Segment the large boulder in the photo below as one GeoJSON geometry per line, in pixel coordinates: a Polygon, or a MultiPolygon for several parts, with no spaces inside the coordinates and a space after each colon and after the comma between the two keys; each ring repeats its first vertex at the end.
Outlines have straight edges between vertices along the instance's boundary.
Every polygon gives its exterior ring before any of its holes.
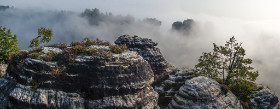
{"type": "Polygon", "coordinates": [[[222,91],[220,84],[216,81],[212,79],[206,77],[198,76],[200,77],[195,77],[189,80],[186,80],[184,85],[180,88],[178,93],[177,95],[176,93],[168,107],[171,109],[242,109],[242,107],[239,101],[235,95],[232,92],[228,91],[222,91]]]}
{"type": "Polygon", "coordinates": [[[157,80],[161,80],[163,77],[168,76],[168,74],[175,71],[176,70],[175,67],[165,60],[165,59],[158,48],[156,48],[157,44],[158,43],[154,42],[150,39],[146,38],[142,38],[138,36],[122,35],[124,36],[120,36],[115,42],[115,44],[126,44],[130,50],[138,52],[138,54],[142,56],[150,65],[155,75],[155,79],[157,80]]]}
{"type": "Polygon", "coordinates": [[[267,87],[265,87],[261,85],[259,85],[258,88],[258,90],[253,92],[252,95],[252,97],[250,99],[250,108],[253,109],[280,109],[280,106],[278,98],[274,92],[270,89],[267,87]]]}
{"type": "Polygon", "coordinates": [[[178,93],[180,87],[185,84],[185,81],[194,77],[195,76],[192,69],[186,68],[178,68],[176,72],[172,73],[170,73],[168,79],[167,79],[160,84],[156,84],[155,87],[155,92],[156,90],[159,94],[159,103],[158,103],[161,108],[164,108],[168,106],[168,105],[171,101],[173,97],[176,93],[178,93]]]}
{"type": "Polygon", "coordinates": [[[23,51],[14,56],[16,62],[12,62],[8,67],[7,72],[0,80],[0,108],[15,108],[19,109],[40,108],[91,108],[140,108],[149,109],[158,108],[157,103],[158,95],[151,86],[154,80],[154,75],[149,63],[145,60],[136,52],[128,50],[118,54],[110,52],[109,47],[103,47],[107,45],[94,45],[85,50],[80,46],[63,48],[63,49],[48,47],[46,47],[41,50],[23,51]],[[76,49],[75,54],[72,52],[74,48],[76,49]]]}

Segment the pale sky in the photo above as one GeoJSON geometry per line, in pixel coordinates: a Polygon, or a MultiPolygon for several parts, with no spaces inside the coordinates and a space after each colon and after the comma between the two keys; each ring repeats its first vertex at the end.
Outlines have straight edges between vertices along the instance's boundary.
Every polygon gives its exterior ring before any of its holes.
{"type": "Polygon", "coordinates": [[[171,0],[110,0],[0,0],[0,5],[7,5],[14,6],[18,8],[38,8],[52,10],[64,10],[81,11],[87,8],[97,8],[101,10],[123,15],[130,14],[136,17],[145,17],[156,16],[162,18],[175,19],[171,17],[185,16],[198,17],[203,15],[206,16],[220,17],[241,19],[248,20],[280,19],[280,1],[278,0],[171,0]]]}

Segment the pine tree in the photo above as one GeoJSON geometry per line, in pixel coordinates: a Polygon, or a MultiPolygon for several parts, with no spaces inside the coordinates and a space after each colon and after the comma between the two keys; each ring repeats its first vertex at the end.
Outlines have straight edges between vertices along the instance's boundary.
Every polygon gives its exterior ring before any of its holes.
{"type": "Polygon", "coordinates": [[[36,47],[36,48],[40,46],[41,44],[50,42],[53,36],[53,33],[51,29],[47,29],[44,27],[40,27],[38,30],[38,36],[30,41],[30,43],[29,47],[32,48],[36,47]]]}
{"type": "Polygon", "coordinates": [[[8,62],[8,58],[10,53],[13,52],[17,52],[19,51],[18,44],[17,36],[16,35],[12,35],[10,29],[7,30],[4,26],[3,29],[0,25],[0,64],[7,64],[8,62]]]}
{"type": "Polygon", "coordinates": [[[202,54],[204,55],[199,58],[199,63],[194,67],[196,68],[196,72],[200,75],[206,76],[215,79],[223,77],[223,84],[227,85],[239,98],[248,97],[250,94],[250,92],[256,89],[253,83],[256,79],[259,76],[258,71],[253,71],[254,68],[249,64],[252,64],[252,60],[248,58],[245,58],[246,52],[245,54],[245,50],[242,46],[242,43],[237,43],[235,38],[233,37],[232,36],[228,42],[227,40],[225,46],[217,46],[214,42],[213,45],[214,47],[213,52],[208,53],[204,53],[202,54]]]}

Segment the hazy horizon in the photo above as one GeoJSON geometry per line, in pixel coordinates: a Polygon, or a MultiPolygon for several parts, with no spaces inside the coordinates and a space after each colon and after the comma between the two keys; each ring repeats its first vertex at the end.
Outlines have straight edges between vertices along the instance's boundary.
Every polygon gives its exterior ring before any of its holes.
{"type": "Polygon", "coordinates": [[[79,41],[82,37],[89,36],[93,38],[97,37],[104,40],[114,41],[119,34],[125,34],[138,35],[142,37],[150,38],[159,43],[159,47],[166,59],[173,64],[180,67],[184,66],[193,67],[197,62],[198,57],[204,52],[213,50],[212,43],[216,43],[220,45],[224,44],[230,37],[235,36],[238,42],[242,42],[247,54],[247,58],[252,58],[256,70],[260,72],[258,83],[268,84],[274,91],[278,91],[278,95],[280,94],[279,83],[278,85],[280,74],[278,71],[278,66],[280,62],[280,31],[277,30],[280,26],[280,6],[280,1],[274,0],[263,1],[261,0],[237,0],[233,1],[217,0],[206,1],[198,0],[180,0],[176,1],[162,0],[143,0],[139,1],[135,0],[73,0],[22,0],[18,1],[12,0],[0,0],[0,5],[8,5],[20,10],[7,12],[8,14],[13,13],[16,17],[10,19],[7,17],[2,17],[4,22],[2,25],[12,29],[11,31],[16,34],[21,40],[20,44],[29,43],[27,39],[30,39],[36,35],[36,29],[38,25],[46,26],[52,28],[55,34],[54,35],[60,36],[66,34],[79,34],[82,36],[74,36],[70,38],[55,38],[55,43],[64,40],[71,40],[71,38],[79,41]],[[88,25],[85,20],[78,17],[78,13],[82,12],[87,8],[91,9],[98,8],[102,12],[110,12],[115,15],[130,16],[134,17],[136,21],[127,27],[120,27],[116,24],[104,24],[100,26],[93,27],[88,25]],[[194,19],[197,24],[193,30],[193,34],[187,36],[171,32],[170,31],[172,23],[176,21],[182,21],[189,18],[194,19]],[[145,18],[155,18],[163,22],[159,30],[155,30],[151,31],[149,26],[143,24],[137,23],[137,20],[141,20],[145,18]],[[59,24],[56,22],[48,22],[55,18],[55,13],[62,10],[73,11],[75,14],[64,15],[68,17],[63,23],[59,24]],[[24,19],[28,15],[38,17],[24,19]],[[42,16],[37,15],[43,13],[42,16]],[[76,30],[76,32],[71,31],[76,30]]]}

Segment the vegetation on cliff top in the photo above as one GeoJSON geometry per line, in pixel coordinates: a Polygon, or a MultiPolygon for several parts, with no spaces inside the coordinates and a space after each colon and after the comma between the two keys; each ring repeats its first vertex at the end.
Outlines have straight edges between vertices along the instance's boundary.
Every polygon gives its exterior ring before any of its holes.
{"type": "Polygon", "coordinates": [[[9,55],[15,52],[18,52],[19,51],[18,44],[17,36],[16,35],[12,35],[11,31],[9,28],[8,31],[5,27],[1,27],[0,25],[0,64],[6,64],[8,63],[8,59],[9,55]]]}
{"type": "Polygon", "coordinates": [[[40,27],[38,30],[38,36],[30,41],[30,43],[29,47],[32,48],[36,47],[36,48],[40,46],[41,44],[50,42],[53,36],[53,33],[51,29],[48,29],[44,27],[40,27]]]}
{"type": "Polygon", "coordinates": [[[231,37],[229,41],[226,42],[225,46],[219,46],[214,43],[214,45],[213,43],[214,48],[212,52],[204,53],[203,54],[198,60],[199,63],[195,66],[196,72],[200,75],[206,76],[214,79],[224,85],[223,89],[228,89],[224,87],[228,87],[241,101],[245,101],[249,99],[251,96],[251,92],[257,90],[257,88],[254,82],[258,76],[258,71],[254,71],[252,66],[249,65],[252,64],[252,60],[248,58],[245,58],[245,50],[242,46],[242,43],[237,43],[235,38],[231,37]]]}

